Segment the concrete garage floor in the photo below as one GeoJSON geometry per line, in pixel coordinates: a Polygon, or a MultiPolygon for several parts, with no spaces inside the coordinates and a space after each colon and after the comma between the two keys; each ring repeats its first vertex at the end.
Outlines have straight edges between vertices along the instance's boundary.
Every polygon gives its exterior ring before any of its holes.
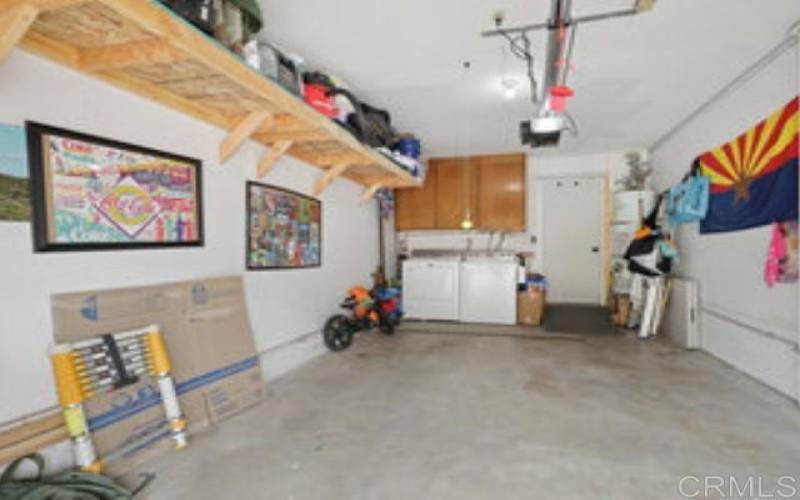
{"type": "Polygon", "coordinates": [[[546,499],[665,500],[679,498],[678,483],[686,475],[763,476],[765,489],[775,485],[775,477],[798,474],[800,454],[800,410],[791,402],[705,354],[682,351],[663,340],[643,342],[631,337],[590,337],[583,341],[399,333],[396,337],[361,336],[347,353],[326,355],[270,384],[266,402],[228,421],[215,431],[195,437],[187,451],[166,456],[147,468],[159,473],[148,499],[546,499]]]}

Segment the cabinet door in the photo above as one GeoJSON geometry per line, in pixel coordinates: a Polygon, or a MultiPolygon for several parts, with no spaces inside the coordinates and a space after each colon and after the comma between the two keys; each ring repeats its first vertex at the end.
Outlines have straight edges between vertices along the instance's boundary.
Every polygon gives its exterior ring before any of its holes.
{"type": "Polygon", "coordinates": [[[395,223],[397,231],[432,229],[436,229],[436,191],[437,177],[435,168],[429,168],[424,185],[420,188],[396,189],[395,223]]]}
{"type": "Polygon", "coordinates": [[[474,227],[478,227],[479,219],[477,208],[477,178],[478,170],[474,159],[460,158],[431,159],[431,166],[435,166],[437,173],[436,204],[436,229],[461,229],[463,221],[468,217],[472,220],[474,227]]]}
{"type": "Polygon", "coordinates": [[[526,163],[524,154],[481,156],[477,161],[479,171],[477,189],[480,229],[499,231],[514,232],[524,232],[526,228],[526,163]]]}

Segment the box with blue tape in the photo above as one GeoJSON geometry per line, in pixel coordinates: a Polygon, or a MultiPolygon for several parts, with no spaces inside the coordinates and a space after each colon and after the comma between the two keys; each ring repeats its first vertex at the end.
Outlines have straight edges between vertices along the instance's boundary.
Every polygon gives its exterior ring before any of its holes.
{"type": "MultiPolygon", "coordinates": [[[[225,277],[141,287],[54,295],[52,301],[55,343],[72,343],[103,335],[156,325],[160,327],[171,362],[176,391],[190,434],[199,432],[261,401],[264,396],[264,383],[248,316],[243,281],[238,277],[225,277]]],[[[137,382],[115,390],[98,394],[86,401],[85,407],[93,441],[100,457],[113,455],[116,459],[110,464],[115,470],[124,471],[170,448],[168,428],[157,383],[148,376],[143,376],[137,382]]]]}

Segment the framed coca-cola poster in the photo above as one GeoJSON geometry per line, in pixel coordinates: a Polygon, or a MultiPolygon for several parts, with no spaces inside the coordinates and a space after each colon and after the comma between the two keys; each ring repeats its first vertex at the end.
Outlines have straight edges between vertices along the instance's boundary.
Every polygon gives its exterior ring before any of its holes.
{"type": "Polygon", "coordinates": [[[36,123],[28,122],[26,126],[32,194],[34,247],[38,251],[56,251],[134,249],[164,247],[203,246],[203,237],[201,160],[36,123]]]}

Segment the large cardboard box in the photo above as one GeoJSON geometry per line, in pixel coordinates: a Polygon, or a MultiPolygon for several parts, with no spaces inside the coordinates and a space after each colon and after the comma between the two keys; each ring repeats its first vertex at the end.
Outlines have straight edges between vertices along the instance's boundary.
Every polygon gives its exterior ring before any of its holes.
{"type": "MultiPolygon", "coordinates": [[[[124,289],[65,294],[52,297],[55,342],[59,343],[72,342],[107,333],[115,333],[156,324],[161,327],[173,367],[173,374],[182,409],[188,422],[189,433],[196,433],[262,400],[264,396],[264,385],[248,317],[242,279],[231,277],[124,289]]],[[[85,406],[95,445],[100,456],[115,454],[121,457],[113,466],[121,472],[159,452],[172,447],[156,382],[145,376],[136,384],[91,398],[85,406]]]]}
{"type": "Polygon", "coordinates": [[[526,289],[528,290],[518,292],[517,297],[517,323],[523,325],[536,326],[540,326],[543,320],[545,303],[545,294],[543,291],[533,288],[526,289]]]}

